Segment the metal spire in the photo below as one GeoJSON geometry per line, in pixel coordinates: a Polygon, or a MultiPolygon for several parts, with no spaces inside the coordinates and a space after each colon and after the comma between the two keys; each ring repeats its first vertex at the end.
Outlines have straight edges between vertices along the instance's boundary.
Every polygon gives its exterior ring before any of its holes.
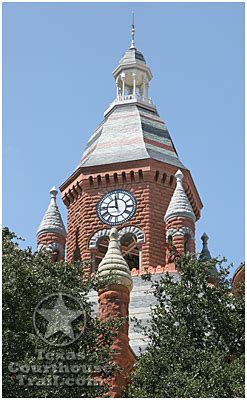
{"type": "Polygon", "coordinates": [[[132,37],[131,44],[130,48],[135,48],[134,37],[135,39],[135,32],[134,17],[134,12],[132,12],[132,24],[131,35],[132,37]]]}

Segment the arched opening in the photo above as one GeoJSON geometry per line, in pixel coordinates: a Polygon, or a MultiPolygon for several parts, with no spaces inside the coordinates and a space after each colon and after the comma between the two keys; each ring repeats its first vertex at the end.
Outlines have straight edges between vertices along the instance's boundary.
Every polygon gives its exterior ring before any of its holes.
{"type": "Polygon", "coordinates": [[[172,248],[173,244],[173,240],[172,235],[169,235],[168,238],[168,243],[170,248],[172,248]]]}
{"type": "Polygon", "coordinates": [[[167,173],[163,173],[162,180],[163,185],[164,184],[166,180],[167,175],[165,174],[167,173]]]}
{"type": "MultiPolygon", "coordinates": [[[[141,250],[137,243],[137,239],[135,235],[129,232],[123,235],[120,240],[121,252],[127,263],[131,271],[133,269],[139,270],[141,261],[141,250]]],[[[101,261],[104,257],[107,251],[109,243],[109,236],[103,236],[98,239],[97,243],[96,248],[91,254],[92,272],[96,272],[101,261]]]]}
{"type": "Polygon", "coordinates": [[[127,180],[126,175],[126,173],[125,172],[122,172],[122,180],[124,184],[127,180]]]}
{"type": "Polygon", "coordinates": [[[143,172],[140,168],[140,170],[138,170],[139,180],[142,181],[143,181],[143,172]]]}
{"type": "Polygon", "coordinates": [[[169,185],[172,186],[174,180],[174,176],[172,175],[170,176],[169,185]]]}
{"type": "Polygon", "coordinates": [[[107,187],[110,183],[110,181],[109,174],[105,174],[105,180],[107,187]]]}
{"type": "Polygon", "coordinates": [[[97,247],[96,251],[92,254],[91,260],[92,264],[92,271],[95,272],[96,272],[101,261],[104,257],[107,251],[109,243],[109,237],[107,236],[103,236],[99,238],[97,243],[97,247]]]}
{"type": "Polygon", "coordinates": [[[135,268],[135,269],[139,270],[140,264],[140,249],[137,245],[137,243],[136,236],[132,233],[126,233],[120,238],[121,250],[122,254],[126,261],[130,269],[131,270],[135,268]]]}
{"type": "Polygon", "coordinates": [[[114,173],[113,178],[114,176],[114,184],[117,184],[118,182],[118,177],[117,173],[114,173]]]}
{"type": "Polygon", "coordinates": [[[155,178],[154,178],[157,183],[159,176],[159,171],[156,171],[155,176],[155,178]]]}
{"type": "Polygon", "coordinates": [[[93,187],[93,178],[91,175],[89,178],[89,186],[92,187],[93,187]]]}
{"type": "Polygon", "coordinates": [[[101,176],[99,175],[98,174],[97,179],[98,186],[101,186],[102,182],[101,180],[101,176]]]}
{"type": "Polygon", "coordinates": [[[190,252],[191,242],[191,236],[189,234],[185,234],[184,237],[184,252],[185,254],[189,252],[190,252]]]}

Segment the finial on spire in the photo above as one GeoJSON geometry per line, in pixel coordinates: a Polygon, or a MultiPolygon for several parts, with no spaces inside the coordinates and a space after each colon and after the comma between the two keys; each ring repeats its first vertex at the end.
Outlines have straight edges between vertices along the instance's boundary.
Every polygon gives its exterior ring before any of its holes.
{"type": "Polygon", "coordinates": [[[183,174],[181,170],[178,170],[175,175],[177,182],[182,182],[184,174],[183,176],[183,174]]]}
{"type": "Polygon", "coordinates": [[[135,44],[134,42],[135,36],[135,32],[134,17],[134,12],[132,12],[132,28],[131,33],[132,37],[131,44],[130,48],[135,48],[135,44]]]}
{"type": "Polygon", "coordinates": [[[58,192],[55,186],[53,186],[50,190],[51,197],[55,197],[56,199],[56,197],[58,193],[58,192]]]}

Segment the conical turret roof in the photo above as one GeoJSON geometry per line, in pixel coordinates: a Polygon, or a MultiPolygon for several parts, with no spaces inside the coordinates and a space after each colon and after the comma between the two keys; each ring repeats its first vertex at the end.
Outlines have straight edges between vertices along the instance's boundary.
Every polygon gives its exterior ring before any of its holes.
{"type": "Polygon", "coordinates": [[[112,228],[109,236],[110,240],[107,252],[98,267],[97,276],[101,278],[112,277],[114,284],[122,285],[126,287],[132,291],[133,283],[130,271],[127,263],[123,257],[120,250],[120,246],[118,238],[119,238],[118,232],[116,228],[112,228]]]}
{"type": "Polygon", "coordinates": [[[65,227],[60,213],[56,202],[56,197],[58,192],[55,186],[50,191],[51,198],[50,203],[46,212],[41,222],[37,231],[37,236],[45,232],[51,232],[60,234],[62,236],[66,237],[67,235],[65,227]]]}
{"type": "Polygon", "coordinates": [[[182,171],[178,170],[175,175],[177,182],[177,184],[169,205],[164,218],[165,222],[171,218],[177,216],[181,216],[191,218],[194,222],[196,218],[189,200],[185,192],[182,184],[183,176],[182,171]]]}

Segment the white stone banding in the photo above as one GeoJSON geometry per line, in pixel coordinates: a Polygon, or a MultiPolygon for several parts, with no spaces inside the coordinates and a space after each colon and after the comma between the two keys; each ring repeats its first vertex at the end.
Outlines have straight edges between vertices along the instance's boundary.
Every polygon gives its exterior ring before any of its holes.
{"type": "Polygon", "coordinates": [[[166,239],[167,241],[169,236],[175,237],[173,236],[185,236],[186,234],[190,235],[191,239],[193,240],[195,239],[194,234],[194,233],[191,228],[187,227],[182,227],[178,229],[174,228],[171,228],[166,231],[166,239]]]}
{"type": "MultiPolygon", "coordinates": [[[[140,244],[144,243],[145,238],[143,233],[141,229],[135,226],[126,226],[118,231],[119,238],[121,241],[122,236],[129,233],[134,235],[138,244],[140,244]]],[[[107,237],[109,237],[110,233],[110,229],[103,229],[94,233],[91,237],[89,241],[89,249],[97,249],[97,245],[100,238],[107,237]]]]}

